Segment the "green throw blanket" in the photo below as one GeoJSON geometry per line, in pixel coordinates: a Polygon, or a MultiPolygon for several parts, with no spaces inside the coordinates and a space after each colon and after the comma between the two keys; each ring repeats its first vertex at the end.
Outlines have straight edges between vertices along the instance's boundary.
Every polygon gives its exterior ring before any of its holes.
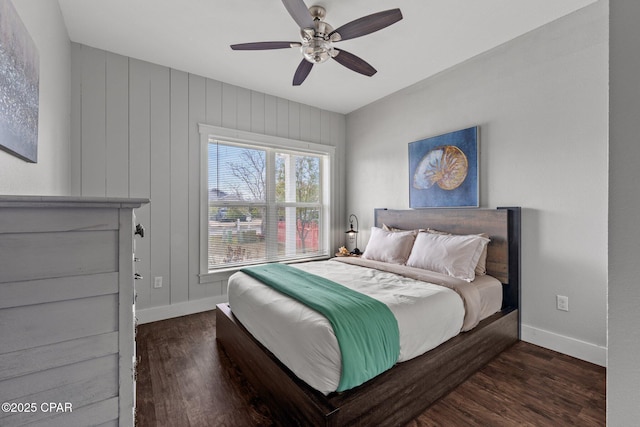
{"type": "Polygon", "coordinates": [[[244,268],[241,271],[259,280],[280,292],[296,299],[325,316],[332,326],[340,348],[342,360],[342,370],[340,382],[337,391],[343,391],[360,385],[393,366],[399,357],[399,334],[397,322],[393,314],[386,305],[377,300],[327,279],[283,264],[275,263],[244,268]]]}

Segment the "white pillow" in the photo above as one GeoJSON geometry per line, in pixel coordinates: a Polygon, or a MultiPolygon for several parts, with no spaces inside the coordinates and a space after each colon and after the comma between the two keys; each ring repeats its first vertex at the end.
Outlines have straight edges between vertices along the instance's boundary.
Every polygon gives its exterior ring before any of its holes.
{"type": "Polygon", "coordinates": [[[476,235],[449,235],[429,233],[419,233],[416,239],[407,262],[408,266],[415,267],[437,272],[472,282],[475,278],[475,268],[484,249],[490,240],[484,237],[476,235]]]}
{"type": "Polygon", "coordinates": [[[393,227],[383,223],[382,228],[383,230],[388,231],[395,232],[399,232],[412,231],[416,233],[421,232],[427,232],[431,230],[429,229],[420,229],[410,230],[393,227]]]}
{"type": "MultiPolygon", "coordinates": [[[[483,250],[479,258],[478,263],[475,268],[475,276],[481,276],[486,275],[487,245],[485,245],[483,250]]],[[[451,235],[452,233],[437,230],[429,228],[423,230],[429,233],[451,235]]],[[[476,235],[478,235],[482,237],[489,238],[488,234],[484,233],[481,233],[476,235]]]]}
{"type": "Polygon", "coordinates": [[[362,257],[367,259],[397,264],[405,264],[409,255],[417,233],[413,231],[396,232],[386,231],[380,228],[371,227],[371,235],[362,257]]]}

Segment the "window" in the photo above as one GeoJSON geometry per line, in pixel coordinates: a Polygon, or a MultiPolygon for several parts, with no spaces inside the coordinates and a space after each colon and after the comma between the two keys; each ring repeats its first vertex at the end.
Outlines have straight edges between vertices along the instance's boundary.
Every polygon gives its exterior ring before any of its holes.
{"type": "Polygon", "coordinates": [[[320,257],[328,256],[329,204],[329,173],[330,153],[312,149],[302,149],[291,141],[270,137],[269,144],[259,141],[265,136],[250,134],[251,140],[243,140],[206,133],[206,143],[207,170],[206,175],[206,271],[213,272],[217,270],[258,263],[320,257]],[[273,144],[275,138],[281,145],[273,144]]]}

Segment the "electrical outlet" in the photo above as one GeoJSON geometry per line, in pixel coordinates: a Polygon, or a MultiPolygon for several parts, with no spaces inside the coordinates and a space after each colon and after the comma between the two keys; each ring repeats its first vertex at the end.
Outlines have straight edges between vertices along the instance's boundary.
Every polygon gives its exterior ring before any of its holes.
{"type": "Polygon", "coordinates": [[[158,276],[154,277],[154,282],[153,287],[157,289],[158,288],[162,288],[162,280],[163,280],[162,276],[158,276]]]}
{"type": "Polygon", "coordinates": [[[563,311],[569,311],[569,305],[568,298],[567,296],[557,295],[556,298],[557,305],[557,309],[563,311]]]}

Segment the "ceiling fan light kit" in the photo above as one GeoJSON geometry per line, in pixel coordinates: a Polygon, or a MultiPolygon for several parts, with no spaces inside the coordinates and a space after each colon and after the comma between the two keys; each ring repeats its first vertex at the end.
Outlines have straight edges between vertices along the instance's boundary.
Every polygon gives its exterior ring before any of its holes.
{"type": "Polygon", "coordinates": [[[336,33],[330,36],[334,30],[332,26],[322,20],[326,15],[325,9],[320,6],[313,6],[309,8],[309,12],[314,21],[314,28],[304,28],[300,30],[302,42],[300,49],[305,59],[313,64],[324,62],[330,58],[335,57],[338,53],[333,49],[332,43],[340,40],[340,35],[336,33]]]}
{"type": "Polygon", "coordinates": [[[314,65],[325,62],[330,58],[351,70],[367,76],[371,76],[377,72],[370,64],[355,55],[348,52],[334,47],[333,43],[366,35],[384,28],[402,19],[401,9],[393,9],[372,14],[352,21],[336,29],[324,21],[327,12],[324,7],[315,5],[307,8],[303,0],[282,0],[285,7],[300,29],[301,42],[287,42],[283,41],[269,42],[255,42],[230,45],[233,50],[263,50],[299,47],[303,57],[294,75],[293,85],[298,86],[305,80],[314,65]]]}

